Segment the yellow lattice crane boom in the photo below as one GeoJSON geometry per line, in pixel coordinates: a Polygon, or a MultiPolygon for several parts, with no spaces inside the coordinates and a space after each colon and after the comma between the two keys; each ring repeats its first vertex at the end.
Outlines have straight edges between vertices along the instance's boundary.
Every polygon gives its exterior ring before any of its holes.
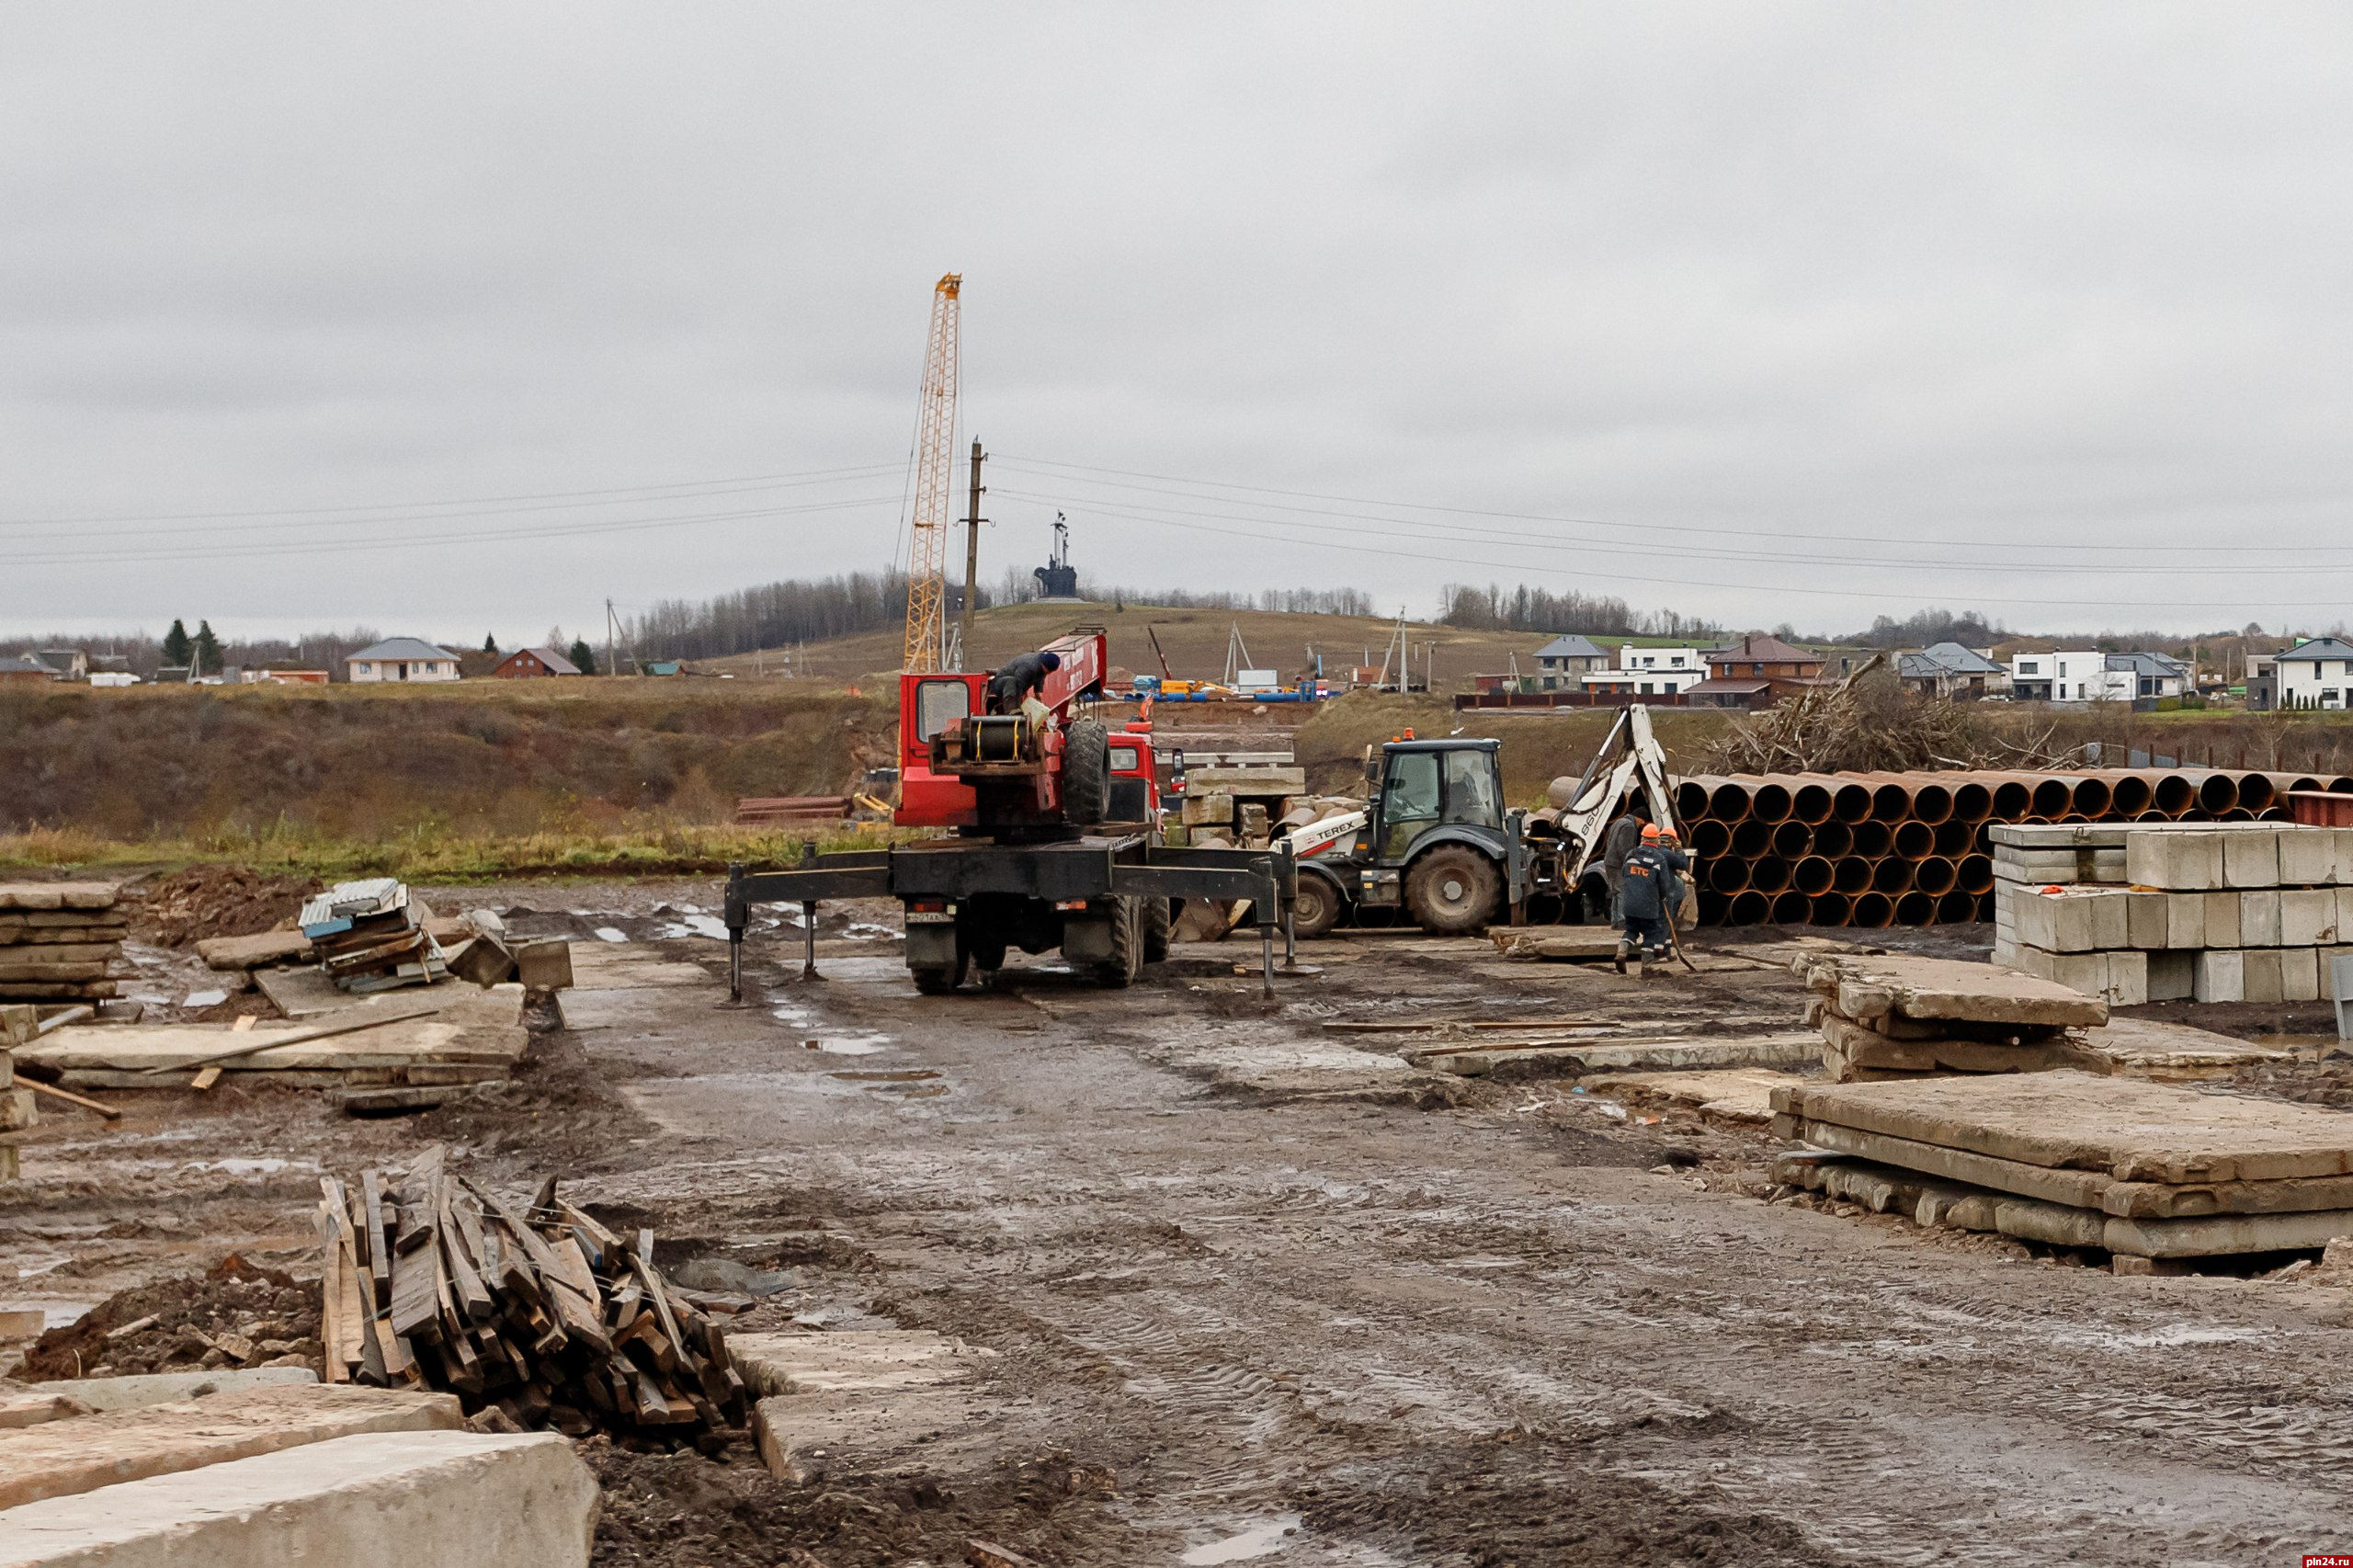
{"type": "Polygon", "coordinates": [[[941,670],[945,664],[945,565],[950,518],[953,453],[959,380],[961,275],[949,274],[936,285],[929,326],[916,439],[916,468],[907,576],[908,599],[902,669],[917,673],[941,670]]]}

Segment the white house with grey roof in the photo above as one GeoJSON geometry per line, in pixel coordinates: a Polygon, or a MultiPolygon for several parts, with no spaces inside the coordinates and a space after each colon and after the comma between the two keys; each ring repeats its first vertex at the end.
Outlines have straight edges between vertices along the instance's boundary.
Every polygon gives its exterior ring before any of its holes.
{"type": "Polygon", "coordinates": [[[2015,655],[2010,662],[2011,688],[2016,699],[2075,703],[2108,701],[2130,703],[2139,699],[2182,697],[2189,688],[2191,671],[2188,663],[2166,654],[2146,652],[2064,651],[2015,655]]]}
{"type": "Polygon", "coordinates": [[[458,656],[449,651],[414,638],[397,637],[380,642],[347,657],[349,678],[353,683],[399,682],[453,682],[460,679],[458,656]]]}
{"type": "Polygon", "coordinates": [[[1574,633],[1556,637],[1537,652],[1539,690],[1576,689],[1584,674],[1607,668],[1610,656],[1588,639],[1574,633]]]}
{"type": "Polygon", "coordinates": [[[2278,706],[2284,708],[2342,710],[2353,706],[2353,644],[2332,636],[2307,640],[2275,655],[2278,706]]]}

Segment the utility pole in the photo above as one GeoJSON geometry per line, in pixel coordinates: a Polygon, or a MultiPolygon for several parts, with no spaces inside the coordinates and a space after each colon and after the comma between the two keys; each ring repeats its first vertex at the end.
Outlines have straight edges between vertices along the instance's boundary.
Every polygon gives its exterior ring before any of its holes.
{"type": "Polygon", "coordinates": [[[976,590],[978,528],[983,521],[979,513],[981,498],[984,491],[981,480],[983,463],[985,456],[981,440],[976,436],[972,445],[968,516],[966,519],[967,536],[966,567],[959,633],[959,653],[969,657],[972,618],[976,590]]]}

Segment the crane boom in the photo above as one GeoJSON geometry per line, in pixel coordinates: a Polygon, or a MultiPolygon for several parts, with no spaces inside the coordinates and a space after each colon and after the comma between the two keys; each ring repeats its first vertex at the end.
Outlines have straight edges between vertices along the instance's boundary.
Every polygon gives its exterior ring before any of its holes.
{"type": "Polygon", "coordinates": [[[959,372],[961,275],[948,274],[936,284],[929,325],[916,438],[916,470],[907,573],[907,605],[902,669],[918,673],[938,671],[945,666],[945,565],[949,517],[959,372]]]}

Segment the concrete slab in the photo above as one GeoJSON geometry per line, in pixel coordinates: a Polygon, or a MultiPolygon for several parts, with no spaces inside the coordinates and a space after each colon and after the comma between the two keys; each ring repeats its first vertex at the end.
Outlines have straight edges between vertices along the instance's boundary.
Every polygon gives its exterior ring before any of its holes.
{"type": "Polygon", "coordinates": [[[277,965],[316,961],[310,939],[298,931],[272,932],[248,936],[203,938],[196,944],[199,956],[213,970],[226,971],[249,971],[277,965]]]}
{"type": "Polygon", "coordinates": [[[1789,1074],[1757,1070],[1731,1069],[1719,1071],[1671,1072],[1600,1076],[1586,1080],[1582,1086],[1594,1093],[1642,1099],[1660,1099],[1694,1109],[1706,1119],[1760,1125],[1769,1123],[1772,1117],[1771,1092],[1790,1083],[1789,1074]]]}
{"type": "Polygon", "coordinates": [[[1555,1044],[1451,1044],[1413,1053],[1406,1059],[1414,1065],[1467,1076],[1488,1075],[1570,1076],[1598,1071],[1677,1071],[1753,1066],[1805,1066],[1818,1060],[1822,1043],[1818,1034],[1801,1030],[1711,1039],[1680,1036],[1652,1040],[1612,1039],[1606,1041],[1566,1041],[1555,1044]]]}
{"type": "Polygon", "coordinates": [[[1799,960],[1809,984],[1816,989],[1835,988],[1839,1012],[1864,1023],[1890,1013],[1915,1019],[1958,1019],[1986,1022],[2086,1027],[2106,1022],[2107,1004],[2052,982],[1985,964],[1889,954],[1818,956],[1799,960]]]}
{"type": "Polygon", "coordinates": [[[266,1367],[245,1369],[229,1369],[47,1381],[30,1385],[34,1394],[72,1398],[92,1412],[124,1410],[254,1389],[317,1384],[318,1375],[304,1367],[266,1367]]]}
{"type": "Polygon", "coordinates": [[[315,1563],[345,1568],[406,1568],[464,1563],[470,1568],[585,1568],[599,1501],[596,1481],[564,1439],[553,1434],[498,1435],[430,1431],[342,1437],[289,1451],[222,1461],[198,1471],[140,1480],[0,1511],[0,1568],[290,1568],[315,1563]]]}
{"type": "MultiPolygon", "coordinates": [[[[255,972],[256,985],[289,1018],[315,1017],[381,998],[358,996],[336,987],[319,969],[313,967],[262,969],[255,972]]],[[[435,988],[422,987],[406,990],[427,991],[435,988]]]]}
{"type": "Polygon", "coordinates": [[[91,1413],[90,1407],[64,1394],[40,1392],[19,1392],[0,1395],[0,1430],[18,1429],[91,1413]]]}
{"type": "Polygon", "coordinates": [[[2353,1175],[2353,1115],[2315,1107],[2215,1095],[2134,1079],[2061,1072],[1837,1085],[1797,1084],[1777,1092],[1775,1108],[1807,1119],[2050,1168],[2102,1171],[2119,1179],[2183,1184],[2353,1175]]]}
{"type": "Polygon", "coordinates": [[[2224,1076],[2249,1066],[2290,1060],[2289,1053],[2188,1026],[2154,1019],[2117,1017],[2102,1028],[2085,1031],[2080,1037],[2086,1050],[2103,1059],[2108,1073],[2164,1082],[2183,1082],[2224,1076]]]}
{"type": "Polygon", "coordinates": [[[572,952],[573,986],[577,989],[617,989],[651,987],[709,988],[717,983],[711,974],[697,964],[666,957],[658,949],[641,944],[575,943],[572,952]]]}
{"type": "Polygon", "coordinates": [[[350,1436],[369,1433],[459,1428],[463,1419],[455,1395],[410,1393],[343,1385],[246,1389],[185,1401],[98,1414],[0,1433],[0,1509],[350,1436]]]}
{"type": "Polygon", "coordinates": [[[992,1403],[965,1385],[994,1353],[926,1331],[879,1331],[830,1334],[730,1335],[730,1358],[759,1398],[753,1421],[755,1439],[765,1465],[780,1478],[803,1483],[836,1462],[869,1462],[921,1441],[928,1466],[940,1453],[937,1439],[954,1435],[988,1416],[992,1403]]]}
{"type": "Polygon", "coordinates": [[[521,1020],[522,989],[510,984],[483,990],[469,985],[448,983],[371,995],[338,1011],[236,1032],[217,1024],[71,1025],[56,1030],[18,1053],[60,1070],[66,1084],[120,1088],[185,1085],[194,1072],[185,1064],[230,1048],[364,1020],[371,1015],[392,1017],[433,1007],[433,1015],[305,1043],[266,1047],[221,1064],[225,1072],[297,1083],[325,1076],[339,1081],[468,1082],[507,1074],[529,1043],[521,1020]],[[150,1075],[150,1066],[169,1070],[150,1075]]]}
{"type": "Polygon", "coordinates": [[[996,1353],[932,1331],[892,1330],[825,1333],[729,1335],[727,1344],[730,1358],[752,1392],[762,1396],[813,1392],[865,1392],[938,1385],[971,1379],[996,1353]]]}

